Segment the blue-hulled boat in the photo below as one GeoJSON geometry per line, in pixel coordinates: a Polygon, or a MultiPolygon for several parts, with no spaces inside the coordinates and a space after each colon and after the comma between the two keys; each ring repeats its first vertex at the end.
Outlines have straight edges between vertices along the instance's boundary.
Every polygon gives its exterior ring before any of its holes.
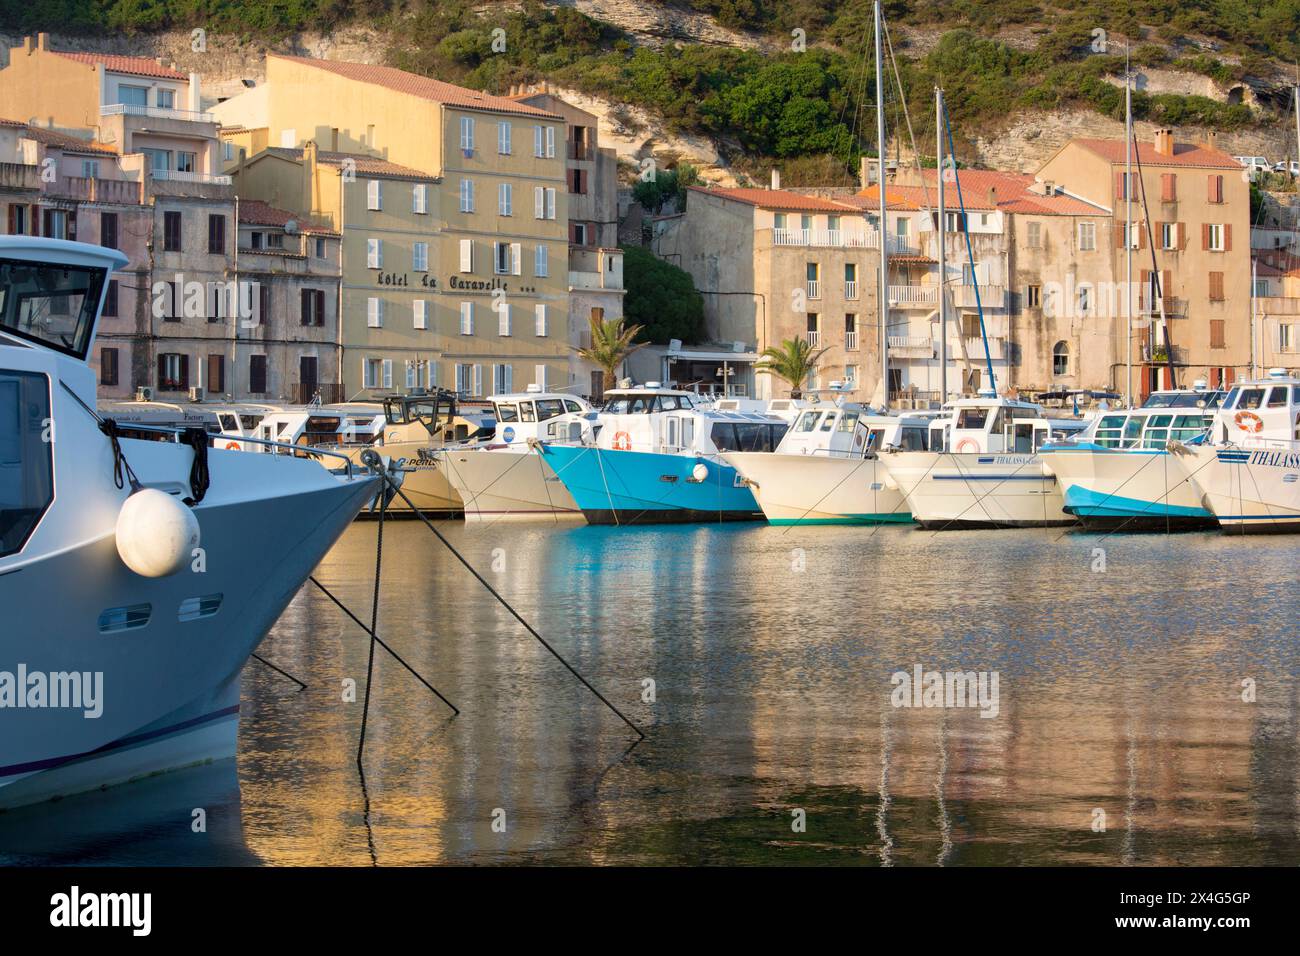
{"type": "Polygon", "coordinates": [[[783,417],[763,412],[718,410],[702,403],[693,394],[651,384],[608,392],[606,407],[598,414],[594,443],[544,442],[538,448],[591,524],[634,524],[760,520],[764,517],[753,495],[736,471],[719,457],[722,451],[773,451],[789,425],[783,417]]]}

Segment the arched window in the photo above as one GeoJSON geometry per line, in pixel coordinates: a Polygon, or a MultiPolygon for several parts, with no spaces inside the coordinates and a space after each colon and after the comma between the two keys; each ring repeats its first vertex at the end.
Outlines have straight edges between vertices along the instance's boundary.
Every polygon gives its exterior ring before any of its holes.
{"type": "Polygon", "coordinates": [[[1067,342],[1061,341],[1056,343],[1053,349],[1053,376],[1060,376],[1068,374],[1069,370],[1069,348],[1067,342]]]}

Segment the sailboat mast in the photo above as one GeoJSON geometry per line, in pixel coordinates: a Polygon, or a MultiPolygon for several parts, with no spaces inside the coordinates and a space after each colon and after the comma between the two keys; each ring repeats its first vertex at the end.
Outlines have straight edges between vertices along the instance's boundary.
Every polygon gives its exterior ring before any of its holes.
{"type": "Polygon", "coordinates": [[[874,2],[875,48],[875,75],[877,110],[877,174],[879,194],[879,233],[880,256],[878,312],[880,321],[880,348],[883,404],[887,411],[889,404],[888,318],[888,270],[885,165],[885,124],[883,103],[882,36],[882,14],[880,0],[874,2]]]}
{"type": "Polygon", "coordinates": [[[1126,149],[1125,190],[1126,205],[1124,243],[1126,257],[1125,310],[1127,348],[1126,353],[1126,380],[1124,390],[1125,399],[1132,407],[1133,385],[1133,330],[1132,235],[1132,151],[1133,140],[1132,129],[1131,76],[1126,53],[1125,90],[1125,129],[1126,149]]]}
{"type": "Polygon", "coordinates": [[[943,117],[944,111],[943,92],[941,88],[935,87],[936,107],[936,150],[937,214],[936,233],[938,287],[937,292],[939,337],[940,391],[940,406],[947,402],[947,335],[945,298],[946,282],[946,241],[944,181],[943,117]]]}

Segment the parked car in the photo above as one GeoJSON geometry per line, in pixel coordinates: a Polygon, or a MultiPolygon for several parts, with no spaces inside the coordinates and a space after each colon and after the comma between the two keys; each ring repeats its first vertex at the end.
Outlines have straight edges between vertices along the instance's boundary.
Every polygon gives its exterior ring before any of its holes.
{"type": "Polygon", "coordinates": [[[1300,160],[1291,160],[1276,163],[1273,167],[1273,172],[1289,173],[1292,177],[1300,176],[1300,160]]]}
{"type": "Polygon", "coordinates": [[[1271,171],[1272,167],[1265,156],[1235,156],[1234,158],[1244,167],[1249,170],[1253,176],[1262,172],[1266,173],[1271,171]]]}

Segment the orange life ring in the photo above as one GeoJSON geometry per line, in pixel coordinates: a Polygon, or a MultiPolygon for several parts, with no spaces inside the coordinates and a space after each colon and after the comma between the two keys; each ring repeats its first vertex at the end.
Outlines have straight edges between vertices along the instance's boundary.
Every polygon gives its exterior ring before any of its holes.
{"type": "Polygon", "coordinates": [[[955,452],[978,452],[978,444],[975,440],[968,438],[964,438],[956,445],[955,452]]]}
{"type": "Polygon", "coordinates": [[[1234,417],[1234,421],[1239,429],[1248,433],[1258,433],[1263,430],[1264,424],[1259,415],[1249,411],[1239,411],[1234,417]]]}
{"type": "Polygon", "coordinates": [[[228,441],[225,446],[224,446],[226,450],[242,450],[242,446],[240,443],[233,441],[228,441]]]}
{"type": "Polygon", "coordinates": [[[623,430],[615,434],[612,446],[614,450],[631,450],[631,443],[629,434],[623,430]]]}

